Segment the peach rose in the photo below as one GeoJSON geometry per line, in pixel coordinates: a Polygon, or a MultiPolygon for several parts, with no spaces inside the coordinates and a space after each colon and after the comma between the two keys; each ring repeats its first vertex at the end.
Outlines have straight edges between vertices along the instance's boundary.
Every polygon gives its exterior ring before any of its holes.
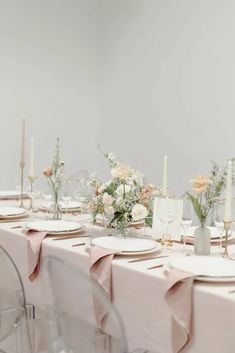
{"type": "Polygon", "coordinates": [[[122,180],[125,180],[130,177],[133,173],[133,170],[127,165],[121,164],[111,170],[111,174],[113,178],[118,178],[122,180]]]}
{"type": "Polygon", "coordinates": [[[201,193],[207,190],[208,187],[211,182],[207,177],[202,176],[198,176],[197,178],[191,181],[192,183],[192,187],[195,192],[200,193],[201,193]]]}
{"type": "Polygon", "coordinates": [[[44,169],[43,174],[48,177],[52,176],[53,174],[53,169],[51,167],[47,167],[49,168],[44,169]]]}

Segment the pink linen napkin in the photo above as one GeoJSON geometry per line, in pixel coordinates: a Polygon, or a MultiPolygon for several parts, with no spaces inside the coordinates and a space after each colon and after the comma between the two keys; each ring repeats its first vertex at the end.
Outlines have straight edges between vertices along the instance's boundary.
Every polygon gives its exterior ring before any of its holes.
{"type": "MultiPolygon", "coordinates": [[[[97,281],[102,288],[109,299],[111,300],[112,296],[112,260],[116,251],[109,250],[100,248],[93,245],[90,250],[89,261],[90,269],[90,273],[93,278],[97,281]]],[[[99,327],[101,327],[105,317],[107,315],[107,311],[98,300],[99,299],[94,297],[94,306],[97,323],[99,327]]]]}
{"type": "Polygon", "coordinates": [[[30,281],[33,281],[37,276],[39,272],[40,268],[40,260],[41,248],[43,240],[46,236],[48,232],[42,232],[30,230],[26,232],[27,243],[28,263],[29,273],[29,277],[30,281]]]}
{"type": "Polygon", "coordinates": [[[171,310],[172,314],[172,344],[173,352],[177,353],[181,352],[184,347],[188,344],[191,338],[191,329],[193,309],[193,282],[196,275],[176,269],[172,269],[167,276],[167,290],[165,296],[166,301],[171,310]]]}

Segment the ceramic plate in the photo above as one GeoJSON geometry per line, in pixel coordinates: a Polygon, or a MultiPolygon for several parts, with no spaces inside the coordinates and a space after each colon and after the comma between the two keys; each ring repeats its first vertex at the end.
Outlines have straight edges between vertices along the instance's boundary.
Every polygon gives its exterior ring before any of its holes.
{"type": "Polygon", "coordinates": [[[74,222],[59,220],[46,220],[44,221],[35,221],[26,223],[25,226],[26,230],[46,231],[50,234],[57,234],[72,233],[77,232],[82,230],[82,226],[78,223],[74,222]]]}
{"type": "Polygon", "coordinates": [[[102,236],[104,237],[100,237],[94,238],[92,239],[91,244],[105,249],[112,250],[122,253],[137,253],[151,251],[155,251],[159,249],[161,249],[161,245],[152,240],[146,239],[137,238],[133,238],[129,237],[125,238],[114,236],[102,236]]]}
{"type": "Polygon", "coordinates": [[[14,218],[21,217],[25,215],[26,215],[26,210],[22,208],[12,207],[0,207],[0,218],[14,218]]]}
{"type": "MultiPolygon", "coordinates": [[[[16,190],[5,190],[7,191],[3,190],[5,191],[0,191],[0,199],[17,199],[21,197],[21,192],[16,190]]],[[[27,194],[25,193],[24,192],[23,197],[27,197],[27,194]]]]}
{"type": "Polygon", "coordinates": [[[168,263],[166,268],[168,271],[173,268],[174,268],[191,273],[195,275],[197,280],[209,282],[228,282],[235,281],[235,261],[224,258],[208,256],[187,256],[185,257],[176,257],[171,259],[168,263]]]}
{"type": "MultiPolygon", "coordinates": [[[[71,201],[67,203],[63,201],[61,201],[60,204],[62,208],[63,211],[70,210],[68,211],[72,211],[76,210],[81,209],[81,207],[84,205],[80,202],[76,201],[71,201]]],[[[41,209],[46,210],[48,209],[47,205],[43,204],[41,205],[41,209]]]]}
{"type": "MultiPolygon", "coordinates": [[[[215,239],[218,240],[220,239],[220,234],[217,228],[215,227],[207,227],[211,230],[210,231],[211,240],[215,239]]],[[[197,227],[193,226],[195,227],[189,227],[189,229],[187,231],[187,237],[191,237],[194,238],[194,232],[197,227]]],[[[230,234],[231,237],[232,233],[232,231],[230,234]]],[[[223,236],[224,238],[224,235],[223,236]]]]}

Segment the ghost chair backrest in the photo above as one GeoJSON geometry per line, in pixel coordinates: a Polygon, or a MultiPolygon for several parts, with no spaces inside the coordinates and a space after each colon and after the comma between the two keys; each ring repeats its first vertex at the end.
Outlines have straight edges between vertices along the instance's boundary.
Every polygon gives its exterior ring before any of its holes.
{"type": "Polygon", "coordinates": [[[122,353],[126,352],[126,342],[125,335],[122,323],[118,313],[106,294],[96,281],[87,273],[80,269],[78,265],[73,264],[54,257],[47,257],[44,262],[44,288],[46,288],[46,299],[50,316],[49,322],[50,322],[51,343],[55,349],[54,352],[58,352],[63,349],[66,352],[74,352],[93,353],[91,352],[107,353],[111,351],[117,353],[122,353]],[[98,304],[108,313],[101,328],[97,323],[94,307],[94,303],[98,304]]]}
{"type": "Polygon", "coordinates": [[[9,254],[0,245],[0,324],[0,349],[11,350],[11,353],[18,352],[26,353],[30,351],[31,347],[26,319],[26,310],[25,295],[21,278],[17,268],[9,254]]]}

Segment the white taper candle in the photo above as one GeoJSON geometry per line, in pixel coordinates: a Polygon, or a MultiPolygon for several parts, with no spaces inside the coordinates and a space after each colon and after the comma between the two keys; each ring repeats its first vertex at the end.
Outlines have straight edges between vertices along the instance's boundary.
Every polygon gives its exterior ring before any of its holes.
{"type": "Polygon", "coordinates": [[[21,168],[23,168],[25,164],[25,118],[22,118],[22,122],[21,139],[21,147],[20,164],[21,168]]]}
{"type": "Polygon", "coordinates": [[[226,222],[230,222],[232,219],[231,211],[232,205],[232,161],[230,160],[228,161],[227,172],[227,179],[225,193],[225,197],[224,216],[224,221],[226,222]]]}
{"type": "Polygon", "coordinates": [[[30,177],[34,177],[35,176],[34,173],[34,138],[32,137],[31,136],[30,152],[30,166],[29,175],[30,177]]]}
{"type": "Polygon", "coordinates": [[[162,194],[164,197],[168,195],[168,157],[166,156],[164,156],[163,168],[162,185],[162,194]]]}

